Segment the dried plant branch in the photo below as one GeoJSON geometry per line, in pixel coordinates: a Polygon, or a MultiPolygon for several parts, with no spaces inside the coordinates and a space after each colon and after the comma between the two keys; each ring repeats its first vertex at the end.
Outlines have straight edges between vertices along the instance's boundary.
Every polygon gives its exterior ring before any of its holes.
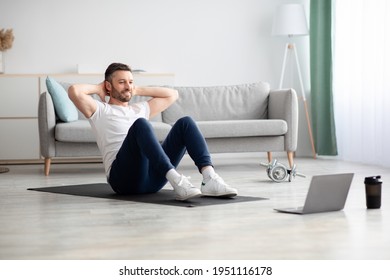
{"type": "Polygon", "coordinates": [[[11,29],[6,29],[8,30],[2,29],[0,31],[0,51],[5,51],[11,48],[14,40],[13,30],[11,29]]]}

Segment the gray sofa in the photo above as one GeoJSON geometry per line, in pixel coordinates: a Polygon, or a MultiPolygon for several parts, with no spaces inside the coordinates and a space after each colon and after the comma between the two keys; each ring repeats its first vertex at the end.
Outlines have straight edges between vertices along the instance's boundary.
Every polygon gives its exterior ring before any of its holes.
{"type": "MultiPolygon", "coordinates": [[[[268,83],[258,82],[260,83],[226,86],[202,87],[173,87],[179,91],[179,100],[151,121],[160,142],[164,139],[174,122],[179,118],[187,115],[193,117],[203,134],[208,144],[211,153],[234,152],[267,152],[269,162],[272,157],[271,152],[287,151],[290,167],[293,163],[293,154],[297,147],[298,127],[298,106],[296,93],[293,89],[271,90],[268,83]]],[[[40,144],[41,154],[45,160],[45,175],[49,175],[51,158],[101,158],[93,133],[87,120],[80,113],[78,120],[71,122],[60,122],[56,115],[51,95],[45,92],[40,95],[38,113],[40,144]]],[[[140,98],[136,97],[131,102],[138,102],[140,98]]]]}

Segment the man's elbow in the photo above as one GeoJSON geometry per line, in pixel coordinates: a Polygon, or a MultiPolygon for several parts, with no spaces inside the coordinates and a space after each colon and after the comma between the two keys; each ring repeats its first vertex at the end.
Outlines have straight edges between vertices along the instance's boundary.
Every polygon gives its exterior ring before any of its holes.
{"type": "Polygon", "coordinates": [[[74,85],[71,85],[68,89],[68,95],[70,99],[73,99],[75,97],[76,93],[76,91],[74,85]]]}
{"type": "Polygon", "coordinates": [[[174,103],[179,97],[179,92],[176,90],[172,90],[172,96],[174,103]]]}

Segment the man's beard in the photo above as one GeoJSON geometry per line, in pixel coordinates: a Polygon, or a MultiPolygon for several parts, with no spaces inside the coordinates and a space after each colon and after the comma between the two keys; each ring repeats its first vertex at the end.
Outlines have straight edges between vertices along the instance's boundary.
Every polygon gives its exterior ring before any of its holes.
{"type": "Polygon", "coordinates": [[[113,88],[113,89],[110,95],[111,95],[111,97],[120,101],[121,102],[129,102],[132,96],[132,93],[128,90],[124,90],[120,92],[113,88]],[[130,94],[130,96],[125,95],[128,91],[130,94]]]}

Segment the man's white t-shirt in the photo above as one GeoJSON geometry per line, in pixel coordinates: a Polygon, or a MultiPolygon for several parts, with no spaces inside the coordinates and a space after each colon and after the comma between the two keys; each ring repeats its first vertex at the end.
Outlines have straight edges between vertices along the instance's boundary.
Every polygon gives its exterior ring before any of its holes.
{"type": "Polygon", "coordinates": [[[149,105],[146,101],[132,104],[127,107],[113,105],[95,100],[97,104],[97,108],[93,115],[88,119],[97,139],[97,144],[103,157],[103,161],[107,178],[109,177],[109,175],[112,163],[115,159],[118,152],[121,147],[124,140],[128,133],[129,129],[138,118],[142,118],[149,119],[150,111],[149,105]]]}

